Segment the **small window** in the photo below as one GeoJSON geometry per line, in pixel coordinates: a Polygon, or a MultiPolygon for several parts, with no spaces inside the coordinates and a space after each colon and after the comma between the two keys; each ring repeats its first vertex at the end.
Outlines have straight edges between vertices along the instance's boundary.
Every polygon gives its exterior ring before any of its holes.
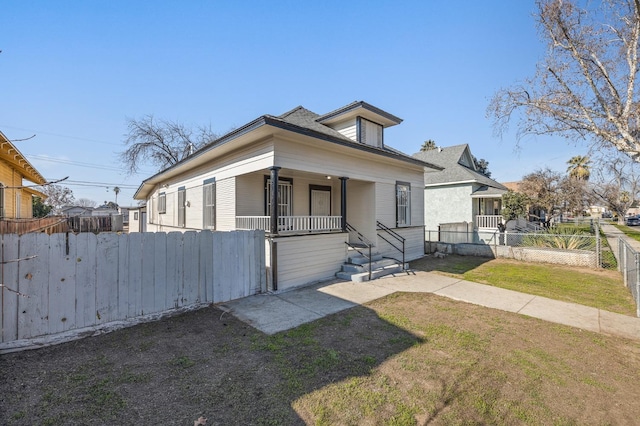
{"type": "Polygon", "coordinates": [[[205,180],[203,184],[203,228],[206,229],[212,229],[212,230],[216,228],[216,211],[215,207],[216,201],[216,189],[215,178],[205,180]]]}
{"type": "Polygon", "coordinates": [[[185,218],[186,214],[186,192],[185,187],[180,187],[177,194],[178,196],[178,227],[185,227],[186,222],[185,218]]]}
{"type": "Polygon", "coordinates": [[[138,212],[134,212],[134,220],[137,220],[135,221],[139,220],[138,212]]]}
{"type": "Polygon", "coordinates": [[[396,205],[397,209],[396,218],[396,223],[397,227],[406,226],[411,226],[411,187],[409,183],[401,182],[396,182],[396,205]]]}
{"type": "Polygon", "coordinates": [[[166,192],[165,194],[164,192],[159,194],[158,199],[158,203],[157,208],[158,214],[165,214],[166,212],[166,192]]]}

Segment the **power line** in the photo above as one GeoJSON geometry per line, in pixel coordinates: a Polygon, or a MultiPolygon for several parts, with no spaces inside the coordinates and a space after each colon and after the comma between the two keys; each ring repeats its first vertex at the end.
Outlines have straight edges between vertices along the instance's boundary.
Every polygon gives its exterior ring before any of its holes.
{"type": "Polygon", "coordinates": [[[104,183],[100,182],[78,181],[68,180],[70,181],[66,181],[66,184],[75,186],[79,186],[96,187],[101,188],[105,187],[110,188],[117,187],[121,189],[127,189],[131,190],[139,188],[136,185],[124,184],[104,183]]]}
{"type": "MultiPolygon", "coordinates": [[[[34,159],[51,162],[71,165],[81,167],[86,167],[95,169],[99,169],[111,171],[115,171],[124,173],[126,171],[122,168],[113,167],[96,164],[75,161],[63,159],[58,159],[50,157],[34,155],[29,155],[25,154],[25,157],[28,157],[30,159],[34,159]]],[[[142,173],[147,174],[152,174],[156,172],[154,172],[143,170],[142,173]]]]}
{"type": "Polygon", "coordinates": [[[36,130],[32,129],[28,129],[0,124],[0,127],[23,131],[34,132],[37,134],[41,134],[78,140],[82,141],[86,141],[103,144],[115,146],[121,146],[121,143],[117,143],[102,141],[91,139],[73,136],[58,134],[50,132],[36,130]]]}
{"type": "Polygon", "coordinates": [[[121,168],[112,167],[101,165],[62,159],[57,159],[49,157],[44,156],[32,155],[24,155],[30,159],[36,159],[38,160],[52,162],[65,164],[78,166],[83,167],[87,167],[113,171],[119,171],[123,172],[124,170],[121,168]]]}

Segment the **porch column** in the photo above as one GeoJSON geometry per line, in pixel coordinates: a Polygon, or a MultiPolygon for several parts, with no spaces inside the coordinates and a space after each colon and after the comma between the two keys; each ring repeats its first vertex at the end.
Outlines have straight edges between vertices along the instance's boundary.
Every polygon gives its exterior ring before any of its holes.
{"type": "Polygon", "coordinates": [[[347,183],[348,177],[340,177],[341,185],[341,211],[342,231],[345,232],[347,231],[347,183]]]}
{"type": "Polygon", "coordinates": [[[274,166],[270,168],[270,182],[271,186],[270,195],[271,198],[270,203],[271,207],[270,218],[270,232],[273,236],[278,234],[278,180],[279,171],[282,167],[274,166]]]}

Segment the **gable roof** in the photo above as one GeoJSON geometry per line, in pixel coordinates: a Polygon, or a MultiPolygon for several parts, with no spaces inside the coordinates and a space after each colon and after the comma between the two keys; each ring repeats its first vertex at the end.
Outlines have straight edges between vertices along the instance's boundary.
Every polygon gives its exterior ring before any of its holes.
{"type": "Polygon", "coordinates": [[[9,140],[1,131],[0,133],[0,158],[8,163],[20,171],[24,178],[36,184],[42,185],[46,183],[46,180],[35,168],[9,140]]]}
{"type": "MultiPolygon", "coordinates": [[[[471,152],[468,144],[462,144],[449,147],[438,148],[413,154],[414,157],[439,166],[444,169],[434,172],[425,171],[425,187],[436,186],[449,185],[461,183],[475,183],[503,191],[508,190],[505,186],[492,179],[487,177],[476,170],[472,160],[471,152]]],[[[489,194],[488,190],[484,190],[485,193],[489,194]]]]}

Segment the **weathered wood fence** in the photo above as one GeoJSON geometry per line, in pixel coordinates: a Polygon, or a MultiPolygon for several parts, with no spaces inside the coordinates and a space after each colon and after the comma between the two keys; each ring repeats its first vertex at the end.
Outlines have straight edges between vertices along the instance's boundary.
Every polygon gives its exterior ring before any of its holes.
{"type": "Polygon", "coordinates": [[[0,234],[25,234],[31,232],[45,232],[48,234],[59,232],[67,232],[68,230],[67,218],[63,216],[56,216],[52,217],[27,219],[0,219],[0,234]]]}
{"type": "Polygon", "coordinates": [[[0,352],[51,343],[57,339],[67,340],[111,327],[157,317],[172,311],[189,309],[206,304],[222,302],[258,293],[266,289],[264,232],[260,231],[144,233],[120,234],[111,233],[53,234],[2,235],[2,263],[1,267],[2,299],[0,352]]]}

